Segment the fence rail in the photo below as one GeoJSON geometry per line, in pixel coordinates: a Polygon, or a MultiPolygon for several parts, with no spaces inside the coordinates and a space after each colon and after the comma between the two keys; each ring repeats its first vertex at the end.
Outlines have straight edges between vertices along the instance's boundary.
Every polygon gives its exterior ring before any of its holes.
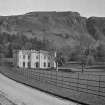
{"type": "Polygon", "coordinates": [[[94,95],[102,97],[105,97],[105,81],[104,76],[105,78],[104,74],[103,76],[101,75],[85,74],[77,73],[68,74],[63,72],[49,71],[40,70],[28,69],[16,69],[14,70],[13,68],[13,72],[20,74],[18,75],[26,76],[24,77],[28,80],[31,80],[43,82],[47,84],[48,84],[58,87],[65,89],[81,92],[94,95]]]}

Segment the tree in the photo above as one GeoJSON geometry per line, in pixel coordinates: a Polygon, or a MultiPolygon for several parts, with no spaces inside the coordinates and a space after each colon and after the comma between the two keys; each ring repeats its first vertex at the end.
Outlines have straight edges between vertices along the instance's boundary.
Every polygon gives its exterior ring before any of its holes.
{"type": "Polygon", "coordinates": [[[62,66],[63,65],[65,61],[63,57],[61,52],[59,52],[58,54],[57,52],[56,61],[58,64],[58,66],[62,66]]]}
{"type": "Polygon", "coordinates": [[[25,49],[28,50],[32,49],[32,43],[30,42],[26,42],[24,46],[25,49]]]}
{"type": "Polygon", "coordinates": [[[92,51],[93,45],[97,42],[95,41],[91,38],[90,39],[89,35],[86,35],[82,34],[81,36],[80,34],[79,42],[80,40],[79,46],[80,44],[80,60],[82,67],[82,73],[84,71],[85,65],[86,65],[88,61],[86,61],[90,59],[87,59],[89,56],[94,57],[94,55],[92,51]]]}

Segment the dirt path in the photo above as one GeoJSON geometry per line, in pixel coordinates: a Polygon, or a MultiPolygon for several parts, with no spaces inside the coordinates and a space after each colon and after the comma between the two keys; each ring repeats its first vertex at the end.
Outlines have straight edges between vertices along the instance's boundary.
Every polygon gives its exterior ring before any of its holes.
{"type": "Polygon", "coordinates": [[[5,96],[7,95],[5,94],[4,93],[0,91],[0,105],[17,105],[15,104],[5,96]]]}
{"type": "Polygon", "coordinates": [[[7,98],[6,99],[3,95],[2,97],[0,101],[4,100],[4,101],[5,104],[0,104],[3,105],[15,105],[15,104],[17,105],[76,105],[78,104],[65,100],[63,100],[59,98],[57,98],[53,96],[47,94],[43,92],[41,92],[37,90],[31,88],[27,86],[25,86],[12,80],[7,78],[4,76],[0,74],[0,91],[1,91],[6,94],[3,94],[6,95],[7,98]],[[8,100],[12,100],[12,102],[10,101],[8,100]],[[5,103],[6,102],[8,102],[8,104],[5,103]],[[12,103],[16,103],[14,104],[12,103]]]}

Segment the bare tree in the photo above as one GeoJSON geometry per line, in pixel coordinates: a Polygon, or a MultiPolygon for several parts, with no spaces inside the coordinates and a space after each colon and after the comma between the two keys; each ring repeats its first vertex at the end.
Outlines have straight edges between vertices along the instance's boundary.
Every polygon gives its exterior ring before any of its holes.
{"type": "Polygon", "coordinates": [[[88,56],[92,55],[91,54],[91,49],[92,49],[95,42],[94,40],[87,35],[83,34],[81,34],[81,36],[79,38],[80,54],[80,60],[82,68],[82,73],[84,70],[85,66],[85,64],[86,66],[88,61],[86,60],[88,60],[88,56]]]}

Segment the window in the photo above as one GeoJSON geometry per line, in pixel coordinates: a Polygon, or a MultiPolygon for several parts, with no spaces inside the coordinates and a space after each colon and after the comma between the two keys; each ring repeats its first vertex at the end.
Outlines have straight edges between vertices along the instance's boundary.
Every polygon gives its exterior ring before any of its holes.
{"type": "Polygon", "coordinates": [[[44,61],[44,67],[46,67],[46,63],[44,61]]]}
{"type": "Polygon", "coordinates": [[[23,55],[23,59],[25,59],[25,55],[23,55]]]}
{"type": "Polygon", "coordinates": [[[39,68],[39,62],[36,62],[36,68],[39,68]]]}
{"type": "Polygon", "coordinates": [[[44,59],[46,59],[46,56],[44,56],[44,59]]]}
{"type": "Polygon", "coordinates": [[[48,67],[50,67],[50,63],[48,63],[48,67]]]}
{"type": "Polygon", "coordinates": [[[37,54],[36,59],[38,59],[39,58],[37,54]]]}
{"type": "Polygon", "coordinates": [[[28,62],[28,67],[31,68],[31,64],[32,63],[28,62]]]}
{"type": "Polygon", "coordinates": [[[25,67],[25,62],[23,62],[23,67],[25,67]]]}
{"type": "Polygon", "coordinates": [[[30,57],[32,56],[28,55],[28,59],[32,58],[30,57]]]}
{"type": "Polygon", "coordinates": [[[48,56],[48,60],[50,60],[50,56],[48,56]]]}

